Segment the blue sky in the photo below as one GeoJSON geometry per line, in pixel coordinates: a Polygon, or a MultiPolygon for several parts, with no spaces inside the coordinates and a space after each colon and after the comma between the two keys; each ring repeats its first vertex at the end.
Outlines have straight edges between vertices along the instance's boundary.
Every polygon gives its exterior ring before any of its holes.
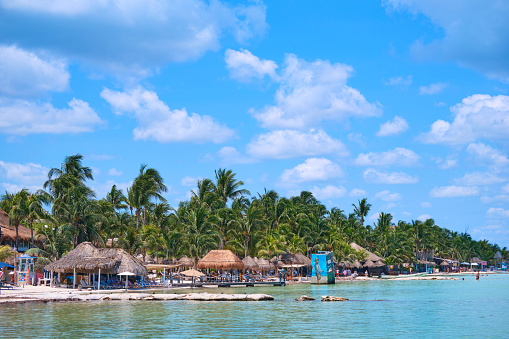
{"type": "Polygon", "coordinates": [[[187,0],[183,1],[39,0],[16,1],[0,0],[0,189],[12,192],[23,188],[40,189],[50,167],[59,167],[65,156],[80,153],[85,156],[85,164],[93,168],[95,181],[91,184],[101,199],[113,184],[125,189],[136,175],[142,162],[159,170],[171,188],[166,196],[173,206],[188,197],[198,178],[213,177],[215,169],[226,167],[236,172],[253,195],[267,187],[287,196],[308,190],[329,207],[337,206],[349,213],[357,200],[366,197],[373,207],[368,221],[372,223],[381,211],[393,214],[395,221],[434,218],[438,225],[509,247],[509,21],[509,4],[505,1],[421,1],[405,0],[367,1],[253,1],[239,2],[187,0]]]}

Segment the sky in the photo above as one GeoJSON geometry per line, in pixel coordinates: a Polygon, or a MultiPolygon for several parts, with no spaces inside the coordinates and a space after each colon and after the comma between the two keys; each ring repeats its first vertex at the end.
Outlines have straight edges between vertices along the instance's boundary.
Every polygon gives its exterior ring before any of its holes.
{"type": "Polygon", "coordinates": [[[142,0],[117,1],[109,0],[0,0],[0,191],[14,192],[24,187],[33,190],[41,188],[51,167],[59,167],[67,155],[83,154],[85,165],[92,168],[95,180],[89,183],[101,199],[114,184],[123,189],[128,188],[144,163],[160,172],[169,188],[166,198],[173,207],[188,199],[199,178],[214,178],[214,169],[230,168],[253,195],[272,189],[288,197],[309,189],[327,207],[337,206],[350,214],[358,200],[366,197],[372,206],[366,222],[373,224],[380,212],[392,213],[395,222],[433,218],[437,225],[459,232],[469,232],[475,240],[485,239],[509,247],[509,14],[509,2],[461,0],[306,1],[296,0],[262,1],[142,0]]]}

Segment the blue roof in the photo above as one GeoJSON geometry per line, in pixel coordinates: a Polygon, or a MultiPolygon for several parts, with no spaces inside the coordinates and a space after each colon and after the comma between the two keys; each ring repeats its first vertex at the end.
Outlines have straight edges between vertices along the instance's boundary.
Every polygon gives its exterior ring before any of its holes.
{"type": "Polygon", "coordinates": [[[14,266],[8,264],[3,262],[0,262],[0,268],[6,267],[10,268],[14,268],[14,266]]]}

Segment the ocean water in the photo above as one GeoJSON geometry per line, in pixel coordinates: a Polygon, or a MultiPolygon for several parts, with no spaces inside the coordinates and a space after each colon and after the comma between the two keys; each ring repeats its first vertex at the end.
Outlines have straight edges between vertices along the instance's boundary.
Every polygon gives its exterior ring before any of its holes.
{"type": "Polygon", "coordinates": [[[159,338],[169,337],[192,338],[231,337],[281,337],[318,338],[322,337],[347,338],[371,337],[382,338],[406,337],[427,338],[509,338],[509,275],[488,275],[476,281],[474,276],[466,276],[465,280],[425,281],[395,281],[343,282],[332,285],[315,285],[303,284],[280,287],[269,286],[265,287],[206,289],[193,289],[197,292],[206,291],[210,293],[266,293],[275,296],[275,301],[253,302],[200,302],[178,301],[107,301],[68,303],[29,304],[0,306],[0,338],[45,338],[49,337],[74,338],[159,338]],[[346,302],[319,302],[321,295],[343,296],[351,300],[346,302]],[[316,301],[298,302],[294,300],[304,294],[314,297],[316,301]]]}

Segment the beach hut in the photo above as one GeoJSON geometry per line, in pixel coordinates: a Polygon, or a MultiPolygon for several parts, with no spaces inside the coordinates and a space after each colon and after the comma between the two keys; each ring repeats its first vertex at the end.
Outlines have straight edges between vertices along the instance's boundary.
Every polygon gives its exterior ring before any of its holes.
{"type": "Polygon", "coordinates": [[[501,264],[503,257],[500,251],[497,251],[494,256],[495,262],[495,266],[497,266],[497,267],[501,264]]]}
{"type": "Polygon", "coordinates": [[[185,268],[194,268],[195,266],[195,260],[190,258],[186,256],[182,256],[177,262],[178,265],[185,268]]]}
{"type": "Polygon", "coordinates": [[[131,272],[138,276],[146,276],[147,270],[141,261],[140,261],[122,249],[116,248],[97,248],[89,242],[83,242],[59,260],[45,266],[46,271],[61,273],[73,273],[73,287],[77,287],[77,274],[89,274],[89,283],[91,273],[93,279],[97,273],[98,279],[97,287],[100,288],[100,278],[101,274],[116,275],[122,272],[131,272]]]}
{"type": "Polygon", "coordinates": [[[258,268],[258,264],[257,263],[254,259],[249,256],[248,256],[243,259],[242,260],[245,269],[255,270],[258,268]]]}
{"type": "Polygon", "coordinates": [[[244,264],[234,253],[229,250],[212,250],[202,258],[198,262],[197,269],[208,269],[227,270],[231,270],[236,269],[241,270],[245,268],[244,264]]]}
{"type": "Polygon", "coordinates": [[[269,260],[261,258],[260,259],[256,258],[255,259],[256,263],[257,261],[258,267],[262,272],[266,272],[276,268],[276,266],[272,264],[269,260]]]}

